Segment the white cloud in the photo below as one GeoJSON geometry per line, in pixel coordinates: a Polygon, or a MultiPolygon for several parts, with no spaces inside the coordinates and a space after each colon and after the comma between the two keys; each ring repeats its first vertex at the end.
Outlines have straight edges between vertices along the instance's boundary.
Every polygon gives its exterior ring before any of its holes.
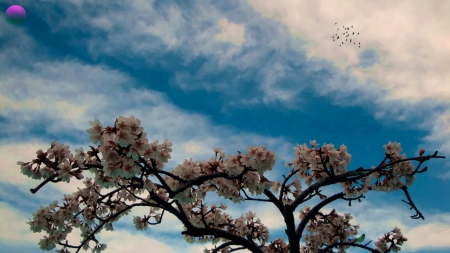
{"type": "Polygon", "coordinates": [[[450,247],[450,243],[448,239],[445,239],[446,237],[450,232],[450,227],[448,219],[450,216],[450,214],[444,214],[447,219],[447,223],[435,223],[424,225],[419,226],[408,231],[404,231],[405,237],[407,237],[408,241],[406,246],[412,250],[417,251],[421,251],[426,250],[430,248],[450,247]]]}
{"type": "MultiPolygon", "coordinates": [[[[279,230],[280,229],[285,228],[284,218],[277,208],[276,209],[275,205],[269,202],[249,201],[245,201],[245,208],[239,205],[230,205],[225,212],[231,215],[235,219],[241,216],[241,215],[245,217],[246,214],[250,211],[256,214],[255,219],[260,218],[262,224],[266,226],[273,235],[275,230],[279,230]]],[[[259,196],[253,196],[253,198],[268,199],[264,194],[259,196]]],[[[274,239],[272,234],[271,238],[274,239]]]]}
{"type": "Polygon", "coordinates": [[[32,233],[28,224],[26,223],[31,215],[14,209],[11,205],[0,201],[0,225],[3,229],[0,230],[0,236],[2,243],[15,244],[24,243],[33,243],[37,244],[42,237],[39,233],[32,233]]]}
{"type": "Polygon", "coordinates": [[[222,31],[220,34],[215,35],[215,39],[222,41],[230,42],[237,45],[240,45],[245,42],[245,29],[244,25],[235,24],[231,22],[224,18],[223,18],[218,21],[219,26],[221,27],[222,31]]]}
{"type": "Polygon", "coordinates": [[[173,244],[173,240],[166,240],[162,237],[156,238],[150,238],[140,234],[137,232],[133,233],[133,234],[128,231],[124,230],[118,231],[105,231],[101,233],[100,237],[102,241],[108,244],[107,246],[108,248],[107,252],[115,253],[130,252],[141,252],[144,250],[150,250],[154,252],[161,252],[176,253],[181,248],[181,245],[177,246],[176,244],[173,244]]]}
{"type": "Polygon", "coordinates": [[[202,152],[203,147],[197,144],[189,144],[189,143],[184,145],[184,151],[189,154],[196,154],[200,152],[201,150],[202,152]]]}

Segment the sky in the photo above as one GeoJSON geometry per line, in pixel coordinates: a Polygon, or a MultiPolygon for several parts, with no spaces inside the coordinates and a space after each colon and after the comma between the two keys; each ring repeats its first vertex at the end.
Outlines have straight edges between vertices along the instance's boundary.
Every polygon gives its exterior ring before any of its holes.
{"type": "MultiPolygon", "coordinates": [[[[71,152],[81,147],[87,152],[92,144],[85,130],[91,127],[88,122],[97,119],[105,126],[112,126],[116,117],[133,115],[140,120],[149,141],[169,139],[173,144],[172,156],[165,168],[170,169],[190,158],[199,161],[214,158],[214,147],[221,147],[226,154],[237,155],[237,149],[245,153],[248,146],[265,146],[277,154],[277,162],[267,177],[273,181],[281,179],[288,171],[284,164],[295,158],[293,146],[315,140],[320,144],[346,145],[353,158],[347,169],[376,166],[384,159],[384,145],[391,141],[401,142],[402,154],[414,158],[423,147],[427,154],[450,155],[450,32],[450,2],[443,0],[378,1],[358,0],[336,1],[279,0],[183,1],[119,0],[100,1],[78,0],[20,0],[10,1],[0,0],[2,13],[14,3],[23,6],[27,13],[26,21],[18,27],[0,19],[0,183],[0,228],[0,246],[3,252],[42,252],[37,244],[46,233],[32,233],[26,223],[41,206],[46,206],[83,186],[82,181],[47,185],[34,195],[29,190],[40,183],[21,174],[17,161],[28,162],[35,158],[37,149],[47,150],[53,140],[70,146],[71,152]],[[357,44],[340,44],[333,39],[345,26],[360,34],[351,37],[357,44]]],[[[360,230],[372,243],[397,226],[408,239],[401,252],[450,252],[450,241],[444,238],[450,233],[450,163],[448,158],[427,161],[428,171],[419,175],[408,191],[426,220],[414,220],[409,217],[415,214],[401,199],[406,199],[402,191],[389,193],[369,192],[361,203],[334,202],[324,209],[353,214],[352,224],[360,224],[360,230]]],[[[181,236],[182,226],[174,216],[166,214],[161,224],[143,232],[135,229],[131,218],[147,214],[148,209],[138,208],[116,223],[114,232],[105,231],[97,238],[108,245],[107,253],[132,252],[201,252],[207,244],[187,244],[181,236]]],[[[283,219],[273,205],[251,201],[236,205],[220,197],[209,194],[207,204],[228,203],[227,213],[237,218],[251,209],[270,230],[271,240],[285,236],[283,219]]],[[[323,188],[326,195],[341,192],[341,186],[323,188]]],[[[69,243],[78,244],[79,232],[69,236],[69,243]]],[[[313,206],[319,202],[314,199],[306,204],[313,206]]],[[[364,251],[352,248],[351,253],[364,251]]],[[[295,214],[297,224],[299,207],[295,214]]]]}

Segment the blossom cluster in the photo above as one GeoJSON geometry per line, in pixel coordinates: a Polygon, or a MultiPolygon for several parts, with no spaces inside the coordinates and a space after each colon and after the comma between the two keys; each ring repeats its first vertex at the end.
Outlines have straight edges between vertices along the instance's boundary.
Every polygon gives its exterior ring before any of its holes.
{"type": "MultiPolygon", "coordinates": [[[[359,225],[350,225],[350,221],[353,217],[349,213],[345,213],[343,216],[339,215],[334,209],[327,215],[323,214],[320,212],[313,217],[306,228],[309,233],[303,237],[307,245],[301,247],[302,252],[309,253],[318,252],[321,247],[325,244],[328,245],[339,242],[346,242],[349,236],[356,236],[358,233],[359,225]]],[[[312,209],[308,206],[302,209],[299,216],[302,220],[306,215],[312,209]]],[[[341,252],[345,252],[346,249],[350,247],[349,245],[341,245],[339,248],[341,252]]]]}
{"type": "Polygon", "coordinates": [[[376,248],[382,252],[386,252],[388,250],[392,250],[393,252],[397,252],[401,251],[401,248],[397,245],[402,245],[402,243],[408,240],[402,234],[400,229],[396,227],[392,230],[392,231],[386,234],[375,243],[376,248]],[[391,242],[390,246],[386,245],[391,242]]]}

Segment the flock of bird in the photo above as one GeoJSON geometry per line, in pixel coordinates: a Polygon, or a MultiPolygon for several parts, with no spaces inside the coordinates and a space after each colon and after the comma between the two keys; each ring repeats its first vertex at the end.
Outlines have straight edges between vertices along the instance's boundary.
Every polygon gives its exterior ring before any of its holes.
{"type": "MultiPolygon", "coordinates": [[[[349,33],[350,28],[353,28],[353,26],[349,27],[344,27],[343,25],[343,31],[346,31],[344,32],[343,32],[342,36],[345,36],[345,41],[346,41],[351,44],[353,40],[354,45],[356,45],[356,41],[355,43],[352,38],[351,40],[349,37],[351,35],[355,35],[355,33],[356,32],[351,32],[349,33]]],[[[336,34],[332,36],[333,42],[339,40],[340,36],[340,32],[337,32],[336,34]]],[[[341,42],[343,43],[338,46],[342,46],[344,43],[345,42],[341,42]]],[[[358,42],[358,46],[360,47],[360,42],[358,42]]],[[[337,28],[337,31],[339,31],[339,28],[337,28]]],[[[359,31],[358,33],[356,35],[359,35],[359,31]]],[[[334,24],[337,25],[337,23],[334,24]]],[[[344,39],[343,37],[342,40],[344,39]]]]}

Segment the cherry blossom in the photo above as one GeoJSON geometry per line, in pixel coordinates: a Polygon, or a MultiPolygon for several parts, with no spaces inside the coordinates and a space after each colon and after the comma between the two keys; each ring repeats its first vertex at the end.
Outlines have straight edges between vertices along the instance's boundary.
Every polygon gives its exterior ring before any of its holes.
{"type": "Polygon", "coordinates": [[[289,171],[282,182],[278,181],[272,182],[263,175],[273,169],[277,158],[274,152],[264,146],[247,148],[247,154],[238,151],[238,155],[225,154],[219,146],[214,148],[215,157],[207,161],[186,160],[170,171],[164,171],[164,165],[171,158],[172,144],[167,138],[161,145],[158,141],[149,142],[139,120],[132,116],[128,118],[119,116],[113,127],[103,127],[97,119],[90,123],[92,127],[87,130],[94,144],[100,143],[97,148],[90,146],[92,151],[85,152],[80,148],[71,153],[68,146],[53,141],[47,152],[37,151],[37,158],[30,162],[17,162],[23,174],[34,179],[46,179],[30,192],[35,193],[48,182],[56,183],[60,181],[70,183],[70,178],[84,179],[83,171],[88,170],[94,174],[95,178],[86,178],[83,182],[86,187],[63,197],[63,206],[55,202],[47,207],[41,207],[28,223],[33,232],[45,231],[48,235],[39,242],[41,250],[53,250],[57,245],[63,247],[57,252],[69,252],[70,247],[78,250],[91,248],[93,252],[101,252],[108,246],[99,242],[94,235],[103,229],[114,230],[112,223],[127,215],[134,206],[148,206],[150,211],[147,215],[134,217],[133,222],[137,230],[147,230],[149,226],[162,223],[164,212],[170,212],[181,221],[186,229],[181,233],[188,243],[203,242],[223,243],[203,252],[230,252],[237,245],[257,253],[293,252],[327,252],[334,247],[343,253],[350,247],[358,247],[374,252],[398,252],[405,239],[397,227],[375,242],[376,251],[354,241],[360,226],[350,224],[352,217],[348,212],[341,216],[334,209],[329,213],[324,213],[320,210],[326,205],[339,199],[349,201],[360,201],[368,191],[404,191],[409,201],[405,201],[417,213],[413,218],[423,218],[407,192],[407,188],[416,179],[415,174],[425,172],[428,167],[418,170],[422,163],[432,158],[446,158],[438,155],[423,156],[425,150],[421,149],[417,158],[407,158],[401,153],[400,143],[390,142],[383,146],[386,156],[379,166],[368,169],[361,167],[352,171],[346,170],[352,158],[344,144],[336,150],[332,143],[316,148],[316,140],[310,140],[310,148],[305,144],[293,147],[295,157],[291,163],[285,163],[289,171]],[[224,212],[228,208],[224,203],[209,205],[203,201],[209,191],[237,203],[244,201],[259,201],[270,202],[278,208],[286,223],[286,233],[290,242],[285,242],[283,238],[271,240],[268,229],[251,210],[237,219],[224,212]],[[293,213],[299,205],[317,196],[322,201],[314,207],[306,206],[299,211],[300,224],[296,227],[293,213]],[[65,240],[74,227],[81,230],[82,242],[77,246],[71,245],[65,240]],[[342,192],[329,196],[322,195],[320,188],[337,183],[342,186],[342,192]],[[420,165],[414,170],[411,160],[419,161],[420,165]],[[109,193],[101,194],[103,189],[113,188],[109,193]],[[264,195],[266,199],[257,199],[253,195],[264,195]],[[309,187],[303,190],[301,180],[309,187]],[[95,247],[88,246],[91,241],[95,242],[95,247]]]}

